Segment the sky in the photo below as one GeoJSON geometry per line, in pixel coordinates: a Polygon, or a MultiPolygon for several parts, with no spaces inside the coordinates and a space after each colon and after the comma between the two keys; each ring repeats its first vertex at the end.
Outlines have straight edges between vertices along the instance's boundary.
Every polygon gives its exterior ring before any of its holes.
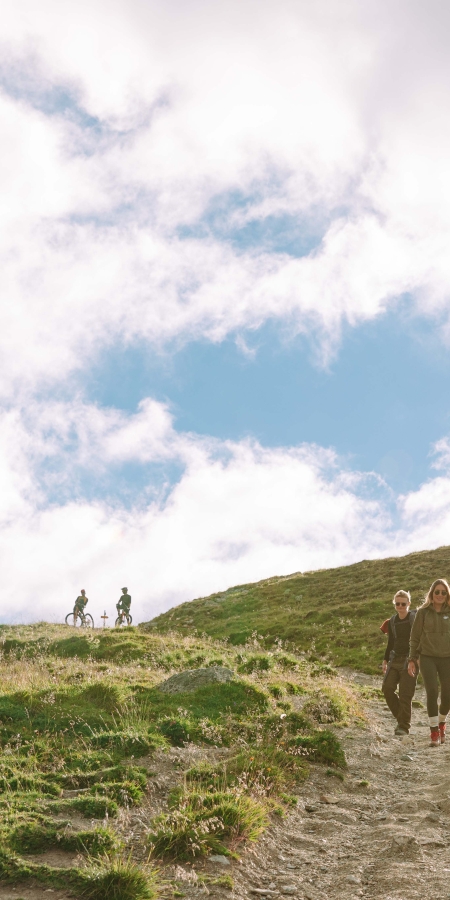
{"type": "Polygon", "coordinates": [[[83,586],[95,620],[105,609],[112,620],[122,585],[129,587],[134,621],[145,621],[176,604],[248,581],[450,544],[450,123],[449,7],[440,0],[318,0],[314,5],[304,0],[78,0],[19,0],[4,11],[0,47],[0,554],[3,583],[0,622],[62,621],[83,586]]]}

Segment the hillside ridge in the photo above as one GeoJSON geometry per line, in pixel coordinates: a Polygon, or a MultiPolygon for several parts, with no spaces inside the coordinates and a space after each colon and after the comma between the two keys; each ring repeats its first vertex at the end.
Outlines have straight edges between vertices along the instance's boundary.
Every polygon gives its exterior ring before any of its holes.
{"type": "Polygon", "coordinates": [[[433,580],[450,574],[450,546],[443,546],[433,550],[417,551],[404,556],[362,561],[344,566],[271,577],[255,583],[244,583],[213,594],[186,602],[141,625],[142,629],[166,633],[172,630],[187,634],[194,632],[227,641],[236,646],[245,644],[257,633],[267,650],[281,641],[288,647],[307,654],[314,660],[327,660],[336,665],[350,667],[374,674],[379,672],[385,639],[379,630],[380,623],[391,614],[393,594],[400,588],[411,590],[413,609],[420,603],[433,580]]]}

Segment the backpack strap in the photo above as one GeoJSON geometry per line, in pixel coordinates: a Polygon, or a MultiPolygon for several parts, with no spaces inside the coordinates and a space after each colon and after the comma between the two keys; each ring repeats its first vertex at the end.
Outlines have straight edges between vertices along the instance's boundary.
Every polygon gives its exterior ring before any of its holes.
{"type": "MultiPolygon", "coordinates": [[[[394,642],[396,639],[396,630],[395,621],[397,613],[396,613],[389,619],[389,624],[391,628],[394,639],[394,642]]],[[[410,610],[407,617],[410,623],[412,627],[417,610],[410,610]]]]}
{"type": "MultiPolygon", "coordinates": [[[[389,620],[389,625],[391,629],[393,635],[394,641],[394,646],[397,637],[396,632],[395,620],[397,614],[395,613],[389,620]]],[[[412,627],[417,610],[410,610],[407,617],[412,627]]],[[[394,648],[391,652],[391,662],[395,656],[395,652],[394,648]]],[[[408,661],[406,658],[405,665],[407,665],[408,661]]]]}
{"type": "Polygon", "coordinates": [[[393,634],[394,642],[396,641],[396,636],[395,619],[397,614],[395,612],[390,619],[389,622],[392,633],[393,634]]]}

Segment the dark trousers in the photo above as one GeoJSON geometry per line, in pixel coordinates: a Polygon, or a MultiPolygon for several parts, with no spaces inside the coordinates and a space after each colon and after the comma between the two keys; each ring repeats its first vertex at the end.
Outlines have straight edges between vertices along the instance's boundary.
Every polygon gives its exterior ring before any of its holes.
{"type": "Polygon", "coordinates": [[[423,678],[427,699],[427,710],[428,716],[433,717],[438,716],[438,712],[445,716],[450,710],[450,657],[438,657],[426,656],[420,655],[420,670],[423,678]],[[440,682],[441,694],[441,699],[439,709],[438,708],[438,700],[439,690],[438,677],[440,682]]]}
{"type": "Polygon", "coordinates": [[[402,658],[396,659],[389,663],[382,685],[382,688],[387,704],[393,715],[397,719],[398,725],[409,733],[411,723],[412,707],[412,701],[415,691],[417,676],[410,676],[405,665],[406,659],[402,658]],[[395,692],[398,685],[398,693],[395,692]]]}

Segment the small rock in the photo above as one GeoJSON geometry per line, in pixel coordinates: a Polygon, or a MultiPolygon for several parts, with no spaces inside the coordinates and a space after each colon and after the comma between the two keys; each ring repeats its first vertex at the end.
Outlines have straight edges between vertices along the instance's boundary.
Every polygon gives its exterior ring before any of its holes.
{"type": "Polygon", "coordinates": [[[393,837],[389,846],[387,847],[385,852],[388,856],[401,858],[403,860],[415,860],[417,863],[422,857],[422,851],[420,845],[413,835],[405,835],[398,834],[393,837]]]}
{"type": "Polygon", "coordinates": [[[216,854],[214,855],[209,856],[209,861],[215,863],[225,865],[230,865],[230,860],[226,857],[223,855],[216,854]]]}
{"type": "Polygon", "coordinates": [[[320,796],[320,802],[328,804],[336,804],[339,802],[339,798],[334,798],[328,795],[324,794],[320,796]]]}
{"type": "Polygon", "coordinates": [[[271,890],[267,888],[249,888],[250,893],[256,894],[261,896],[272,895],[276,895],[278,892],[274,890],[271,890]]]}
{"type": "Polygon", "coordinates": [[[402,754],[400,758],[401,760],[408,761],[413,761],[413,757],[411,755],[407,754],[402,754]]]}
{"type": "Polygon", "coordinates": [[[347,882],[351,884],[360,884],[360,879],[357,877],[353,875],[351,875],[346,878],[347,882]]]}
{"type": "Polygon", "coordinates": [[[171,677],[157,686],[158,691],[170,694],[189,692],[195,691],[208,685],[216,683],[226,683],[233,679],[234,673],[231,669],[221,666],[212,666],[212,667],[193,669],[195,670],[186,670],[171,677]]]}
{"type": "Polygon", "coordinates": [[[280,889],[281,893],[285,894],[290,895],[296,894],[298,889],[296,885],[282,885],[284,886],[280,886],[280,889]]]}
{"type": "Polygon", "coordinates": [[[316,806],[312,804],[308,804],[306,805],[305,806],[305,811],[309,813],[313,813],[317,811],[317,806],[316,806]]]}

